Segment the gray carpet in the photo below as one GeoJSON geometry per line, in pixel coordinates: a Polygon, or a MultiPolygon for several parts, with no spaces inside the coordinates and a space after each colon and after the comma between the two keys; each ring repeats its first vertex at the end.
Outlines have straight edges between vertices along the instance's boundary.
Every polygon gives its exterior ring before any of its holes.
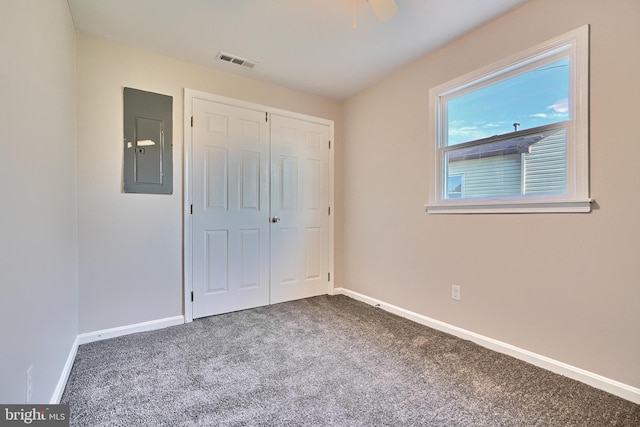
{"type": "Polygon", "coordinates": [[[343,296],[324,296],[195,320],[189,324],[81,345],[61,402],[70,405],[72,426],[379,426],[640,426],[640,406],[588,386],[407,320],[343,296]]]}

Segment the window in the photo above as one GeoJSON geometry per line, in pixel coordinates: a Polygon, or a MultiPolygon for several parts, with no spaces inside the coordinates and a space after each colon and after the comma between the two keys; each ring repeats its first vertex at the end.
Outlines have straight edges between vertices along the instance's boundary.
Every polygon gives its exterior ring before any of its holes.
{"type": "Polygon", "coordinates": [[[432,117],[433,133],[435,184],[426,210],[431,213],[554,212],[590,212],[588,184],[588,26],[584,26],[519,54],[434,88],[430,92],[430,113],[432,117]]]}

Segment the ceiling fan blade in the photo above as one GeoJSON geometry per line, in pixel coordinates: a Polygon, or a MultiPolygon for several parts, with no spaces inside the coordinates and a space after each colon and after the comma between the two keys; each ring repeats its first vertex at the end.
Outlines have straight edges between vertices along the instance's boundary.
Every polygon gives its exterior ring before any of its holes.
{"type": "Polygon", "coordinates": [[[385,21],[393,17],[398,11],[398,7],[395,0],[368,0],[375,14],[379,21],[385,21]]]}

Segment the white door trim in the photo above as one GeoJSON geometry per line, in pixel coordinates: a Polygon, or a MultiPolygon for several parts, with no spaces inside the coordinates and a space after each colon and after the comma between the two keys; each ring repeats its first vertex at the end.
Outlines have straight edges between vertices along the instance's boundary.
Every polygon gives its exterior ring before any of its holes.
{"type": "Polygon", "coordinates": [[[334,122],[330,120],[230,98],[191,89],[184,88],[183,146],[184,172],[183,185],[183,198],[184,202],[183,209],[183,302],[185,323],[191,322],[193,318],[191,299],[193,289],[192,264],[192,225],[191,206],[193,202],[192,147],[192,135],[191,118],[193,114],[193,99],[201,99],[242,108],[262,110],[269,114],[277,114],[296,119],[327,125],[329,129],[329,136],[331,143],[328,160],[328,194],[331,213],[328,226],[329,239],[328,267],[330,274],[327,290],[329,294],[334,287],[334,219],[335,215],[334,192],[334,171],[335,151],[334,122]]]}

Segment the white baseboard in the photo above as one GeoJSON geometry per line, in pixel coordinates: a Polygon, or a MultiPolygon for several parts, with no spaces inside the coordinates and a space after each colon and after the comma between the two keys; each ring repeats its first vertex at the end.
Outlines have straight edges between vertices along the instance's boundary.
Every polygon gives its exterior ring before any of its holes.
{"type": "Polygon", "coordinates": [[[74,363],[78,348],[79,344],[79,338],[80,337],[76,336],[68,355],[60,377],[57,384],[49,403],[52,404],[59,404],[61,399],[74,363]]]}
{"type": "Polygon", "coordinates": [[[342,294],[371,305],[379,307],[387,311],[415,322],[432,328],[473,342],[484,347],[513,357],[550,371],[584,383],[640,405],[640,389],[567,364],[476,333],[424,316],[344,288],[334,288],[331,294],[336,295],[342,294]]]}
{"type": "Polygon", "coordinates": [[[78,335],[79,345],[97,341],[122,336],[140,332],[155,330],[177,325],[184,323],[184,316],[176,316],[172,317],[150,321],[129,325],[85,333],[78,335]]]}

